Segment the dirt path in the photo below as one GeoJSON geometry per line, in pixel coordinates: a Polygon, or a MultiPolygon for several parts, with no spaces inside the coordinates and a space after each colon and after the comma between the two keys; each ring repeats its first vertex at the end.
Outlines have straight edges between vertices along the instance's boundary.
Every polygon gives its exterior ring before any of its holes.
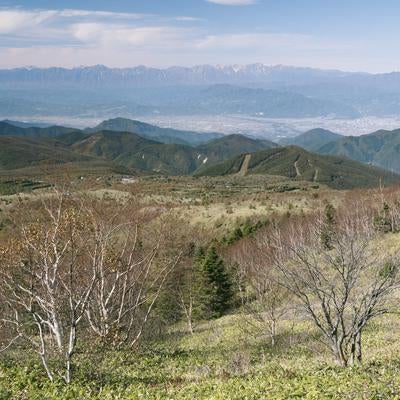
{"type": "Polygon", "coordinates": [[[301,173],[298,166],[298,160],[296,160],[294,164],[294,165],[296,172],[296,177],[300,177],[301,175],[301,173]]]}
{"type": "Polygon", "coordinates": [[[245,176],[247,174],[249,163],[251,159],[251,154],[246,154],[242,164],[239,173],[238,171],[238,175],[243,176],[245,176]]]}

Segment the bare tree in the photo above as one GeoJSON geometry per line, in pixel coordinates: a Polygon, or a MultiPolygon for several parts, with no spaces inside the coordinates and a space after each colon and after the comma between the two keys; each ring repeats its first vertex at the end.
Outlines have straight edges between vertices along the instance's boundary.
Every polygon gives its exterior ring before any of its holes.
{"type": "Polygon", "coordinates": [[[386,233],[395,233],[400,231],[400,199],[397,191],[393,193],[391,191],[380,188],[379,193],[374,196],[374,200],[375,204],[379,205],[379,209],[375,211],[375,216],[374,220],[375,228],[381,232],[386,233]]]}
{"type": "Polygon", "coordinates": [[[8,312],[2,321],[12,327],[16,336],[10,343],[21,338],[34,349],[39,356],[49,379],[53,381],[57,373],[68,383],[72,380],[72,361],[76,346],[78,327],[82,320],[96,281],[96,276],[93,269],[85,269],[86,259],[85,251],[87,232],[85,224],[85,212],[76,204],[66,204],[64,192],[57,192],[50,199],[43,202],[44,215],[34,223],[22,226],[20,235],[17,240],[10,241],[6,247],[2,249],[2,267],[0,271],[2,283],[1,296],[8,312]]]}
{"type": "Polygon", "coordinates": [[[188,264],[184,270],[181,278],[180,279],[177,292],[178,292],[179,304],[187,323],[187,328],[189,333],[193,334],[194,332],[193,324],[194,316],[194,309],[196,301],[196,279],[192,264],[188,264]]]}
{"type": "Polygon", "coordinates": [[[368,226],[347,215],[342,217],[330,239],[329,249],[321,243],[320,236],[325,224],[320,218],[315,218],[301,224],[290,223],[271,234],[271,240],[265,241],[265,250],[273,255],[273,263],[281,273],[281,284],[285,287],[300,301],[305,311],[320,331],[339,365],[344,366],[362,361],[362,334],[367,324],[375,317],[390,312],[390,297],[399,285],[399,259],[398,254],[383,256],[386,251],[378,248],[370,229],[362,230],[368,226]]]}
{"type": "Polygon", "coordinates": [[[264,324],[268,328],[268,332],[271,340],[271,345],[275,346],[276,342],[277,330],[279,322],[281,321],[287,312],[285,301],[287,300],[287,294],[283,287],[264,269],[262,270],[258,270],[251,281],[256,297],[255,301],[246,305],[246,309],[250,310],[255,318],[264,324]]]}
{"type": "Polygon", "coordinates": [[[287,311],[288,291],[280,284],[272,262],[268,262],[269,255],[265,253],[262,244],[252,238],[246,238],[234,245],[229,251],[229,259],[237,265],[237,272],[235,276],[238,281],[237,285],[242,288],[239,292],[241,296],[241,300],[244,311],[252,318],[263,324],[266,328],[270,337],[272,346],[276,345],[276,339],[278,323],[282,320],[287,311]]]}
{"type": "Polygon", "coordinates": [[[179,252],[175,255],[168,258],[161,254],[160,249],[162,237],[160,231],[154,239],[149,249],[144,249],[140,237],[140,227],[138,223],[132,216],[122,223],[116,222],[114,218],[107,219],[102,216],[99,218],[93,217],[93,246],[91,246],[90,257],[98,278],[96,283],[86,311],[86,315],[93,332],[103,340],[111,339],[117,344],[128,343],[133,346],[140,338],[156,301],[160,294],[165,279],[178,262],[180,257],[179,252]]]}
{"type": "Polygon", "coordinates": [[[140,240],[140,226],[135,214],[115,212],[115,205],[108,210],[106,203],[94,199],[72,196],[66,191],[60,190],[45,198],[33,216],[24,215],[20,234],[0,249],[0,295],[4,305],[0,321],[13,331],[3,350],[22,340],[38,354],[48,377],[52,382],[58,375],[67,383],[72,382],[73,362],[79,332],[81,338],[92,333],[104,340],[111,339],[118,343],[124,342],[134,345],[140,338],[167,276],[177,263],[180,257],[179,251],[166,251],[162,241],[168,233],[162,226],[146,239],[140,240]]]}

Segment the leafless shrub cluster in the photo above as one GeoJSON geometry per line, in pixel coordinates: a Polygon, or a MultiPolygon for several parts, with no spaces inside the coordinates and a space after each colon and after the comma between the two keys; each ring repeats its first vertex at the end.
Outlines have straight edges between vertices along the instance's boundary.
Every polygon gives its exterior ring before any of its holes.
{"type": "Polygon", "coordinates": [[[151,238],[145,236],[141,223],[145,216],[138,209],[110,210],[93,200],[72,197],[61,190],[44,201],[36,218],[24,218],[27,222],[21,225],[19,234],[0,248],[0,272],[1,320],[8,333],[8,341],[3,344],[3,352],[20,341],[38,354],[50,380],[60,376],[68,383],[72,380],[73,360],[78,338],[88,337],[117,344],[134,345],[141,336],[166,278],[179,260],[179,251],[166,253],[162,249],[165,232],[160,228],[151,238]]]}
{"type": "Polygon", "coordinates": [[[230,248],[227,257],[234,263],[235,279],[242,307],[246,315],[256,322],[260,322],[266,329],[271,341],[271,345],[275,346],[277,331],[277,325],[284,316],[287,311],[287,303],[289,296],[288,292],[280,283],[275,269],[273,269],[270,254],[265,252],[263,246],[259,246],[255,238],[247,238],[238,242],[230,248]]]}
{"type": "MultiPolygon", "coordinates": [[[[292,302],[296,301],[318,329],[336,360],[342,366],[362,362],[362,335],[366,326],[375,317],[395,310],[394,295],[400,284],[400,258],[398,250],[385,248],[384,232],[376,227],[376,217],[380,210],[379,206],[366,200],[348,204],[337,211],[330,206],[323,212],[307,216],[292,217],[262,230],[253,238],[242,240],[230,249],[230,260],[238,265],[237,272],[237,280],[248,298],[244,301],[246,311],[252,310],[255,317],[266,323],[273,345],[277,325],[292,302]]],[[[396,202],[386,200],[380,204],[389,204],[392,227],[399,223],[399,208],[396,202]]]]}
{"type": "Polygon", "coordinates": [[[298,226],[290,226],[276,231],[268,242],[273,256],[273,265],[281,274],[280,284],[292,293],[300,302],[308,315],[321,332],[338,363],[343,366],[362,361],[361,342],[363,330],[370,320],[377,316],[392,311],[390,297],[399,286],[399,254],[385,254],[385,249],[379,248],[372,231],[364,230],[348,216],[332,233],[331,244],[329,248],[324,247],[320,239],[322,222],[318,219],[298,226]]]}

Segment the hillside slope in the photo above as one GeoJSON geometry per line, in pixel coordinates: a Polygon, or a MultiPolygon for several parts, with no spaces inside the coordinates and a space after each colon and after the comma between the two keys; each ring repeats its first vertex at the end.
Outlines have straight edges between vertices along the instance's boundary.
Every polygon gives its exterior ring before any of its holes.
{"type": "Polygon", "coordinates": [[[82,155],[96,157],[114,162],[117,164],[132,168],[165,174],[176,175],[184,175],[193,172],[207,156],[201,155],[191,146],[179,144],[166,144],[155,141],[130,132],[101,131],[92,134],[86,133],[71,133],[58,138],[73,151],[82,155]]]}
{"type": "Polygon", "coordinates": [[[143,147],[160,143],[150,140],[136,134],[127,132],[100,131],[90,135],[80,134],[69,134],[61,138],[65,144],[67,142],[72,150],[81,154],[94,156],[109,159],[115,159],[125,152],[140,151],[143,147]]]}
{"type": "Polygon", "coordinates": [[[78,154],[68,149],[53,145],[51,145],[45,142],[29,138],[9,136],[0,136],[0,169],[14,169],[27,167],[45,163],[48,164],[62,164],[70,162],[89,161],[94,158],[78,154]]]}
{"type": "MultiPolygon", "coordinates": [[[[375,186],[381,182],[386,184],[390,184],[400,182],[400,176],[389,172],[354,161],[343,158],[331,156],[324,156],[312,153],[295,146],[289,146],[252,153],[250,159],[246,159],[247,167],[246,174],[258,174],[277,175],[299,180],[309,181],[328,185],[335,188],[345,189],[349,188],[375,186]]],[[[215,165],[197,172],[194,174],[202,176],[213,176],[233,174],[239,173],[247,155],[240,155],[229,160],[215,165]]]]}
{"type": "Polygon", "coordinates": [[[105,131],[128,132],[134,133],[152,140],[163,143],[188,144],[194,146],[205,143],[211,140],[224,137],[224,134],[214,133],[203,133],[165,128],[161,128],[157,126],[133,120],[122,118],[117,118],[104,121],[95,127],[83,130],[61,126],[33,126],[29,124],[13,121],[0,121],[0,135],[15,136],[33,137],[37,138],[42,137],[53,137],[65,135],[69,133],[80,133],[85,134],[105,131]]]}
{"type": "Polygon", "coordinates": [[[0,121],[0,136],[16,136],[37,138],[42,137],[52,137],[61,135],[73,132],[78,130],[77,129],[60,126],[41,127],[25,126],[20,126],[4,121],[0,121]]]}
{"type": "Polygon", "coordinates": [[[95,127],[86,129],[87,132],[95,132],[107,130],[111,131],[128,132],[132,132],[163,143],[187,144],[194,145],[200,144],[216,138],[222,137],[222,134],[212,133],[201,133],[190,131],[186,131],[169,128],[162,128],[157,126],[134,120],[123,118],[115,118],[104,121],[95,127]]]}
{"type": "Polygon", "coordinates": [[[351,136],[343,138],[334,142],[327,143],[318,149],[318,153],[342,156],[365,163],[369,163],[394,172],[400,173],[400,129],[389,131],[382,130],[366,135],[355,137],[351,136]]]}
{"type": "Polygon", "coordinates": [[[285,138],[279,141],[279,144],[284,145],[295,145],[303,148],[309,151],[316,151],[326,144],[337,141],[343,138],[343,136],[339,134],[320,128],[316,128],[303,133],[295,137],[289,138],[285,138]]]}
{"type": "Polygon", "coordinates": [[[240,154],[254,152],[266,149],[278,147],[278,145],[270,141],[261,139],[256,139],[237,134],[231,134],[218,139],[213,140],[205,144],[197,146],[196,149],[201,153],[207,155],[207,165],[225,160],[240,154]]]}
{"type": "Polygon", "coordinates": [[[75,132],[57,137],[58,141],[63,143],[75,152],[88,156],[98,157],[112,161],[121,165],[164,174],[177,175],[185,175],[191,173],[200,167],[222,161],[246,152],[264,149],[277,146],[273,143],[268,141],[253,139],[240,135],[231,135],[216,139],[206,144],[195,147],[179,144],[165,144],[138,135],[134,133],[110,131],[101,131],[92,134],[80,132],[75,132]]]}

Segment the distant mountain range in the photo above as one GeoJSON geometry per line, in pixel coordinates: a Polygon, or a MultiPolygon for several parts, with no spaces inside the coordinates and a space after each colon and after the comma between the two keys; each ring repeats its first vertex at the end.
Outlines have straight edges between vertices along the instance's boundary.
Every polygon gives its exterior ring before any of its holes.
{"type": "MultiPolygon", "coordinates": [[[[176,174],[180,172],[191,173],[207,158],[206,165],[225,160],[243,153],[250,153],[265,149],[277,147],[277,144],[267,140],[251,138],[241,135],[231,135],[225,136],[218,133],[203,133],[165,128],[125,118],[114,118],[103,122],[95,127],[84,130],[60,126],[35,127],[25,123],[9,121],[0,121],[0,136],[18,136],[32,139],[47,138],[56,139],[69,146],[88,138],[94,133],[103,132],[104,136],[100,142],[105,149],[107,154],[99,156],[109,159],[115,159],[112,153],[107,153],[121,138],[120,133],[133,133],[149,140],[145,143],[149,152],[145,162],[137,157],[135,162],[126,153],[123,157],[120,153],[124,148],[117,152],[121,159],[126,160],[121,164],[148,170],[161,171],[165,173],[176,174]],[[167,158],[174,152],[181,154],[174,162],[182,165],[175,168],[161,164],[155,161],[164,158],[165,153],[167,158]],[[119,135],[111,135],[112,131],[119,135]]],[[[292,138],[284,138],[279,141],[280,146],[294,145],[315,153],[339,156],[377,166],[400,174],[400,130],[388,131],[383,130],[360,136],[344,136],[324,129],[318,128],[306,132],[292,138]]],[[[133,140],[133,136],[128,136],[130,143],[130,152],[141,149],[133,140]]],[[[94,151],[88,152],[84,145],[79,153],[97,157],[94,151]]]]}
{"type": "Polygon", "coordinates": [[[71,69],[61,68],[41,68],[31,67],[0,70],[0,82],[5,83],[39,83],[43,85],[50,84],[64,84],[115,85],[153,86],[172,85],[207,85],[224,83],[235,84],[256,82],[269,83],[304,84],[334,80],[353,76],[358,78],[370,76],[366,74],[357,74],[331,70],[323,70],[285,66],[269,66],[262,64],[253,64],[249,65],[230,65],[222,66],[202,65],[191,67],[183,67],[177,66],[164,69],[152,68],[144,66],[138,66],[130,68],[109,68],[102,65],[79,67],[71,69]]]}
{"type": "Polygon", "coordinates": [[[235,114],[274,118],[309,118],[329,116],[335,118],[357,118],[361,116],[400,116],[400,72],[381,74],[353,73],[331,70],[254,64],[248,65],[179,67],[160,69],[141,66],[129,68],[108,68],[104,66],[81,67],[72,69],[58,68],[23,68],[0,70],[0,110],[4,118],[38,116],[63,116],[107,118],[126,115],[144,116],[159,115],[205,115],[235,114]]]}
{"type": "Polygon", "coordinates": [[[98,159],[110,161],[114,164],[148,172],[172,175],[181,175],[190,174],[203,165],[221,161],[243,152],[255,151],[273,147],[278,145],[265,140],[254,139],[239,135],[232,135],[226,136],[215,134],[205,135],[204,139],[218,138],[204,144],[201,133],[163,129],[137,121],[123,120],[104,121],[96,128],[92,128],[85,131],[57,126],[42,128],[29,127],[25,128],[15,126],[5,122],[0,122],[0,138],[1,142],[0,167],[7,169],[19,168],[41,164],[46,160],[50,163],[61,163],[87,161],[98,159]],[[133,132],[110,130],[103,130],[105,126],[115,126],[119,125],[132,128],[137,125],[142,135],[133,132]],[[157,135],[163,142],[151,139],[152,135],[157,135]]]}
{"type": "Polygon", "coordinates": [[[184,67],[178,66],[162,69],[143,66],[138,66],[127,68],[111,68],[101,65],[78,67],[70,69],[57,67],[47,68],[28,67],[0,70],[0,84],[14,84],[39,83],[43,86],[54,84],[85,85],[123,85],[156,87],[166,85],[176,86],[185,85],[241,84],[259,83],[280,86],[296,86],[330,84],[351,84],[355,87],[368,87],[391,92],[400,91],[400,72],[374,74],[362,72],[347,72],[336,70],[326,70],[311,68],[279,65],[271,66],[258,63],[247,65],[225,65],[221,66],[205,65],[200,65],[192,67],[184,67]]]}
{"type": "MultiPolygon", "coordinates": [[[[136,174],[146,173],[169,175],[201,175],[254,174],[279,175],[287,178],[325,184],[338,188],[347,188],[376,185],[381,181],[388,184],[400,181],[400,176],[347,158],[312,153],[295,146],[280,147],[273,142],[239,135],[218,136],[204,142],[200,139],[201,133],[164,129],[132,120],[116,119],[104,122],[96,127],[84,130],[55,126],[41,128],[21,126],[17,123],[0,122],[0,170],[9,171],[16,169],[66,164],[75,166],[75,170],[100,168],[112,171],[120,170],[136,174]],[[132,129],[129,131],[106,130],[105,127],[132,129]],[[132,131],[138,129],[141,134],[132,131]],[[161,140],[155,140],[151,137],[156,137],[161,140]]],[[[307,132],[294,140],[308,147],[319,147],[318,152],[335,152],[342,148],[348,149],[348,145],[339,146],[340,143],[348,138],[321,129],[307,132]]],[[[393,144],[400,132],[381,132],[373,135],[367,135],[368,139],[361,148],[372,153],[376,150],[378,154],[385,146],[385,140],[393,144]]],[[[392,157],[400,150],[398,145],[392,147],[392,157]]]]}

